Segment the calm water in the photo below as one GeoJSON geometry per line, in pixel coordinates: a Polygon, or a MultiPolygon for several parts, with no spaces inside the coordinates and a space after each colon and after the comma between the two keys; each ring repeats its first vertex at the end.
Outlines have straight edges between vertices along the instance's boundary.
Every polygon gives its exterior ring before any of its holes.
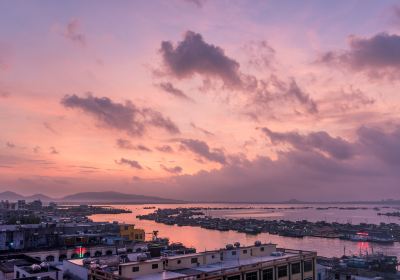
{"type": "Polygon", "coordinates": [[[349,222],[354,223],[366,222],[371,223],[389,222],[400,223],[400,218],[378,216],[376,212],[393,212],[399,210],[392,208],[382,208],[378,211],[374,210],[375,205],[357,206],[369,208],[365,210],[348,210],[330,209],[326,210],[306,209],[276,209],[291,207],[326,207],[330,206],[337,207],[348,207],[352,205],[285,205],[227,204],[172,204],[164,205],[119,205],[114,207],[129,209],[134,213],[113,215],[94,215],[89,217],[95,221],[115,221],[135,224],[139,228],[143,228],[148,234],[146,238],[150,239],[153,230],[159,230],[159,237],[168,237],[171,242],[181,242],[187,246],[193,246],[199,251],[223,248],[226,244],[238,241],[244,245],[251,245],[257,240],[275,243],[280,247],[307,250],[316,250],[320,256],[342,256],[345,249],[347,254],[371,253],[371,251],[400,256],[400,243],[395,243],[391,245],[362,242],[355,242],[336,239],[314,238],[316,237],[293,238],[263,233],[256,235],[249,235],[232,231],[222,232],[195,227],[182,226],[183,227],[160,224],[155,222],[136,219],[136,215],[152,213],[156,209],[143,209],[143,207],[153,206],[157,208],[198,207],[253,207],[253,209],[223,210],[207,210],[206,215],[230,218],[239,218],[243,217],[250,218],[269,219],[300,220],[319,221],[324,220],[330,222],[335,221],[343,223],[349,222]],[[274,207],[274,210],[260,208],[264,207],[274,207]]]}

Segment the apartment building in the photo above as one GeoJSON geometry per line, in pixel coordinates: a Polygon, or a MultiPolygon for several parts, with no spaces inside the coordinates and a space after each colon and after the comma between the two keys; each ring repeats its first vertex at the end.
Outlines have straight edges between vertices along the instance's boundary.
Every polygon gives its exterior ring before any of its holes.
{"type": "Polygon", "coordinates": [[[263,244],[257,242],[252,246],[240,246],[240,244],[228,245],[223,249],[192,254],[156,258],[148,259],[144,256],[137,261],[133,262],[120,263],[117,270],[109,267],[91,267],[89,277],[92,280],[119,279],[152,280],[172,279],[177,280],[207,279],[214,280],[316,280],[316,258],[317,254],[314,252],[277,248],[275,244],[263,244]]]}

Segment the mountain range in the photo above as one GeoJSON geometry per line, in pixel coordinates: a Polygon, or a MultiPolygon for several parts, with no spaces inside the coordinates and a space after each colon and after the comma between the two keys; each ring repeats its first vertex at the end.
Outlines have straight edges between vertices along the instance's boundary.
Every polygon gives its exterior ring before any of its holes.
{"type": "Polygon", "coordinates": [[[6,200],[13,201],[22,200],[31,201],[40,199],[42,201],[47,202],[52,201],[56,202],[85,203],[132,203],[136,204],[147,203],[182,203],[182,201],[151,196],[137,195],[110,191],[100,192],[84,192],[68,195],[58,198],[54,198],[41,194],[37,194],[26,196],[10,191],[0,192],[0,200],[6,200]]]}

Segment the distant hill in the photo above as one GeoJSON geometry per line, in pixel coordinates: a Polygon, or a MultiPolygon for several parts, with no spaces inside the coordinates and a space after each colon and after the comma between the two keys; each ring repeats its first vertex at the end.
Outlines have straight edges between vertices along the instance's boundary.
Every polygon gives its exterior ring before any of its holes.
{"type": "Polygon", "coordinates": [[[53,201],[54,199],[50,197],[43,194],[36,194],[29,196],[25,196],[25,198],[24,199],[29,201],[34,200],[49,201],[53,201]]]}
{"type": "Polygon", "coordinates": [[[0,200],[4,200],[15,201],[22,199],[25,199],[25,197],[21,195],[14,192],[9,191],[5,191],[0,193],[0,200]]]}
{"type": "Polygon", "coordinates": [[[178,203],[183,201],[162,198],[158,197],[121,193],[118,192],[108,191],[106,192],[85,192],[68,195],[60,199],[61,201],[70,202],[81,202],[114,203],[178,203]]]}
{"type": "Polygon", "coordinates": [[[28,201],[39,200],[46,202],[52,201],[56,202],[77,203],[85,203],[89,204],[94,203],[135,203],[139,204],[156,203],[182,203],[182,201],[157,197],[140,195],[122,193],[110,191],[100,192],[83,192],[69,195],[59,198],[54,198],[47,196],[43,194],[36,194],[28,196],[24,196],[10,191],[0,192],[0,200],[7,200],[11,201],[24,200],[28,201]]]}

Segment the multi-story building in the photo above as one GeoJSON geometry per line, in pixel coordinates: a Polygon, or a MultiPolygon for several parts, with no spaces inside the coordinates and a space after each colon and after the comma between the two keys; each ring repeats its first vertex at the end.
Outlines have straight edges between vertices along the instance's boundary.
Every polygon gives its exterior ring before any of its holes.
{"type": "MultiPolygon", "coordinates": [[[[121,237],[121,227],[126,226],[115,223],[109,223],[89,222],[87,223],[46,223],[22,225],[2,225],[0,229],[0,251],[21,251],[67,247],[82,246],[91,246],[103,244],[106,237],[121,237]]],[[[132,238],[122,236],[124,240],[132,242],[144,240],[144,231],[139,229],[134,229],[132,238]],[[140,238],[136,238],[137,234],[140,238]]]]}
{"type": "Polygon", "coordinates": [[[90,266],[90,272],[89,276],[91,280],[122,279],[149,280],[156,280],[171,279],[176,280],[191,279],[224,280],[310,280],[316,279],[316,258],[317,254],[314,252],[277,248],[275,244],[263,244],[257,242],[252,246],[241,247],[239,243],[235,246],[229,245],[224,249],[192,254],[146,259],[145,254],[142,258],[138,256],[138,261],[131,262],[119,263],[117,267],[109,267],[105,266],[99,267],[95,265],[90,266]]]}
{"type": "Polygon", "coordinates": [[[135,225],[131,224],[123,224],[125,225],[120,225],[120,236],[124,238],[131,241],[144,241],[145,239],[145,231],[142,229],[135,228],[135,225]]]}

